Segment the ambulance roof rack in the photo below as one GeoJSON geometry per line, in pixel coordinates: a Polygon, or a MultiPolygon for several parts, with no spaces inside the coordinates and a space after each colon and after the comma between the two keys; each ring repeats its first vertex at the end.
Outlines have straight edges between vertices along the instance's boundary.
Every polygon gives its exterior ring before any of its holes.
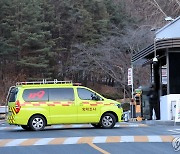
{"type": "Polygon", "coordinates": [[[42,84],[72,84],[72,81],[59,81],[56,79],[55,79],[52,81],[48,81],[45,79],[42,80],[44,81],[40,81],[26,82],[18,82],[17,81],[16,86],[21,85],[29,85],[42,84]]]}

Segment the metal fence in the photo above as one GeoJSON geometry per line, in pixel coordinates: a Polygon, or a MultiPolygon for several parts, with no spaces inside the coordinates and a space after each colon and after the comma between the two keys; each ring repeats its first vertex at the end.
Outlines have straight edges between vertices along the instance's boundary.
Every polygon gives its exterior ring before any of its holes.
{"type": "Polygon", "coordinates": [[[8,111],[8,107],[6,106],[0,106],[0,114],[4,114],[8,111]]]}

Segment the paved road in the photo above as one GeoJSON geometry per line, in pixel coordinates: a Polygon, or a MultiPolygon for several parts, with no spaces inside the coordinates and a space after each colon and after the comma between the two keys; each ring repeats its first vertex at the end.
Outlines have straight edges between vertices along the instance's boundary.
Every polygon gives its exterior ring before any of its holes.
{"type": "Polygon", "coordinates": [[[0,121],[0,154],[14,154],[15,152],[19,154],[30,154],[34,153],[39,154],[59,153],[74,154],[96,154],[100,153],[127,154],[136,153],[140,154],[149,153],[149,154],[164,153],[164,154],[179,153],[174,151],[171,142],[174,138],[180,136],[180,126],[149,126],[144,124],[130,123],[123,123],[117,124],[114,129],[96,129],[88,125],[59,125],[48,127],[43,131],[36,132],[30,131],[25,131],[19,127],[11,126],[7,125],[4,121],[0,121]]]}

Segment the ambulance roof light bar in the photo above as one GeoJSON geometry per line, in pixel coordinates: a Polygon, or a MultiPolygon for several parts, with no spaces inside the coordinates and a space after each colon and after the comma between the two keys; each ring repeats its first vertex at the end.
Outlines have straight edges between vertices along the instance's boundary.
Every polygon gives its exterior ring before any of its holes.
{"type": "Polygon", "coordinates": [[[56,79],[53,81],[48,81],[45,79],[42,80],[44,81],[40,81],[26,82],[17,82],[16,85],[31,85],[34,84],[32,85],[37,84],[72,84],[72,81],[59,81],[56,79]]]}

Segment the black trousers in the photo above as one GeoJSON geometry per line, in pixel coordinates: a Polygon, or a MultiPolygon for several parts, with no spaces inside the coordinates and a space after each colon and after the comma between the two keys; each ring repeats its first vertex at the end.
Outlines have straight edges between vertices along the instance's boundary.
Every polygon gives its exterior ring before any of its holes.
{"type": "Polygon", "coordinates": [[[158,103],[150,103],[150,120],[152,120],[153,110],[154,109],[156,116],[156,120],[160,120],[160,104],[158,103]]]}

